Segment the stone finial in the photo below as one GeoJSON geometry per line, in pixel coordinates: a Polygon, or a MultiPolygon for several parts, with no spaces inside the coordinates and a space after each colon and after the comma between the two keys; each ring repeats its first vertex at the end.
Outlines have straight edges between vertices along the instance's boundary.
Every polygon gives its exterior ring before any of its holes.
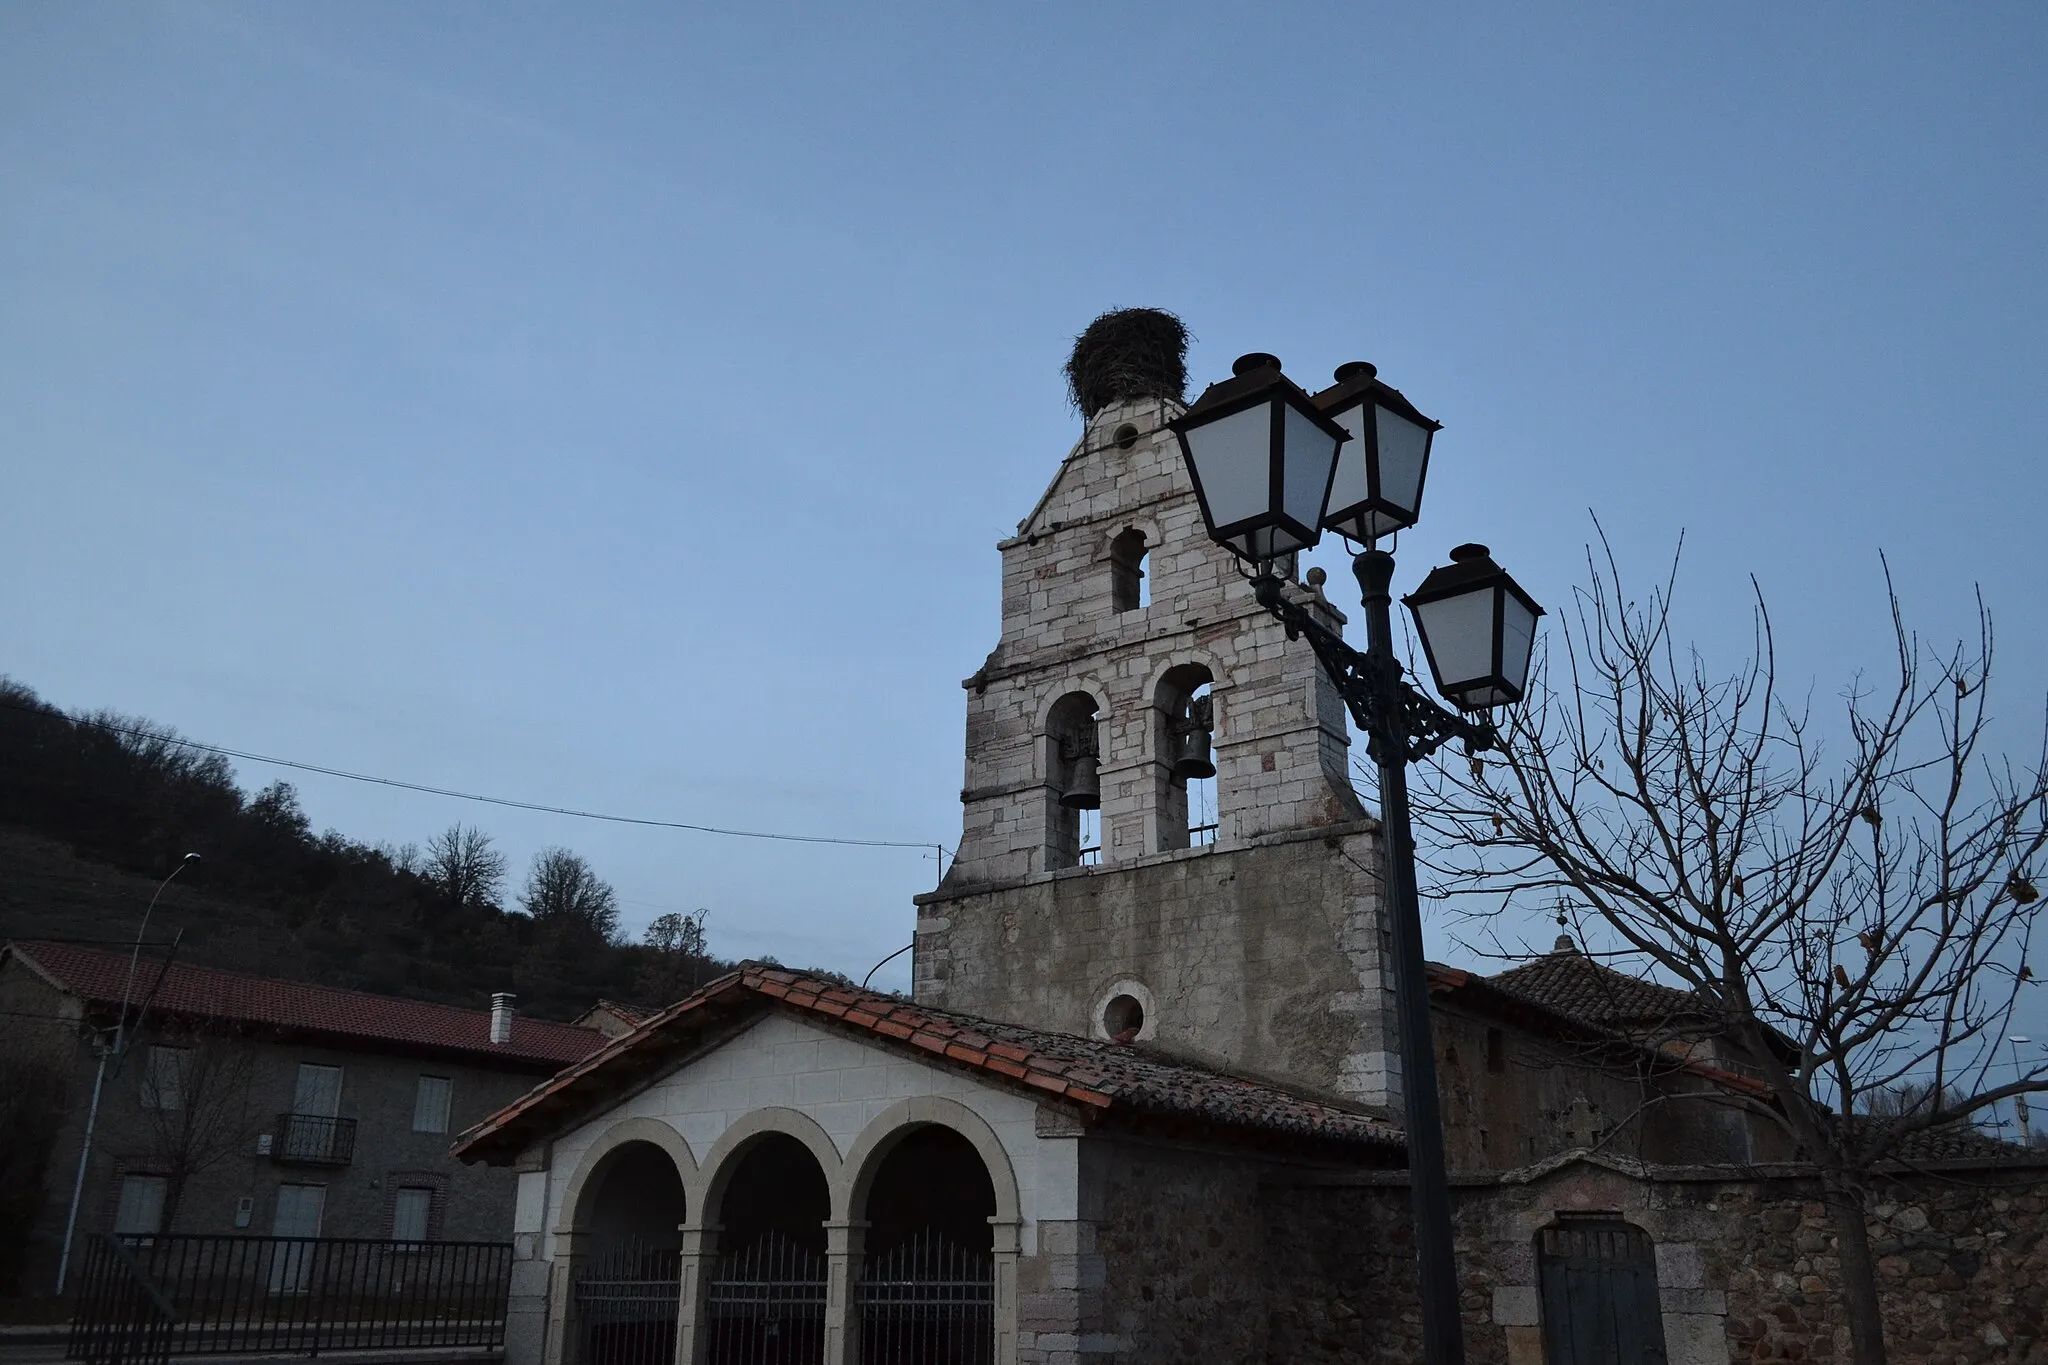
{"type": "Polygon", "coordinates": [[[1578,947],[1570,934],[1559,934],[1554,943],[1553,951],[1559,952],[1578,953],[1578,947]]]}

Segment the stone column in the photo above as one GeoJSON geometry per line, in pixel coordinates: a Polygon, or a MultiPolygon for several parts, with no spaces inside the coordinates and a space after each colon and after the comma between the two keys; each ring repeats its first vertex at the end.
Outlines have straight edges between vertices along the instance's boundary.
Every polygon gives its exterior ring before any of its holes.
{"type": "Polygon", "coordinates": [[[552,1289],[550,1262],[541,1256],[542,1235],[537,1232],[520,1232],[514,1236],[514,1258],[511,1265],[504,1347],[506,1365],[545,1365],[552,1289]]]}
{"type": "Polygon", "coordinates": [[[680,1233],[678,1324],[675,1365],[702,1365],[708,1357],[708,1322],[705,1310],[708,1274],[715,1259],[720,1225],[686,1222],[678,1226],[680,1233]]]}
{"type": "MultiPolygon", "coordinates": [[[[574,1297],[575,1276],[580,1267],[580,1257],[588,1252],[589,1234],[570,1228],[559,1228],[552,1234],[554,1251],[550,1278],[543,1365],[574,1365],[577,1353],[577,1330],[574,1297]]],[[[511,1365],[511,1345],[508,1331],[507,1354],[511,1365]]]]}
{"type": "Polygon", "coordinates": [[[1018,1365],[1018,1317],[1017,1304],[1021,1222],[991,1217],[993,1257],[993,1293],[992,1314],[995,1339],[994,1365],[1018,1365]]]}
{"type": "Polygon", "coordinates": [[[828,1269],[823,1365],[851,1365],[858,1356],[859,1317],[855,1291],[859,1280],[867,1221],[826,1222],[828,1269]]]}

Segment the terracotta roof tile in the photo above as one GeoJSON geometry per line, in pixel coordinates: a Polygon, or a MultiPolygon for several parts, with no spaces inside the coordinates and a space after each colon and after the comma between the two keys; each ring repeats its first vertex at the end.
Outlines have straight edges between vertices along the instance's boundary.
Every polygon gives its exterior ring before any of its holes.
{"type": "Polygon", "coordinates": [[[625,1080],[688,1056],[704,1034],[696,1021],[710,1013],[698,1007],[717,1000],[723,1018],[737,1018],[751,997],[755,1009],[780,1008],[833,1027],[856,1029],[886,1046],[912,1045],[933,1060],[1059,1096],[1108,1118],[1187,1120],[1216,1128],[1398,1150],[1404,1142],[1400,1129],[1372,1115],[1241,1076],[1162,1056],[1148,1048],[1043,1031],[917,1005],[862,990],[830,987],[849,1007],[821,1002],[828,983],[750,964],[700,991],[461,1136],[455,1150],[465,1159],[507,1160],[525,1146],[600,1108],[614,1091],[603,1077],[615,1068],[625,1080]]]}
{"type": "MultiPolygon", "coordinates": [[[[598,1030],[514,1015],[511,1040],[502,1046],[490,1043],[490,1012],[292,981],[285,981],[177,962],[166,965],[144,959],[136,969],[132,999],[147,1000],[150,1011],[305,1031],[338,1038],[559,1066],[590,1055],[607,1040],[598,1030]]],[[[22,941],[6,944],[5,952],[33,965],[68,992],[95,1005],[118,1008],[127,985],[130,955],[71,944],[22,941]]]]}
{"type": "Polygon", "coordinates": [[[1573,947],[1563,947],[1523,965],[1484,978],[1493,987],[1583,1023],[1609,1028],[1637,1025],[1669,1025],[1680,1021],[1697,1022],[1708,1018],[1704,1003],[1691,993],[1641,979],[1604,966],[1573,947]]]}

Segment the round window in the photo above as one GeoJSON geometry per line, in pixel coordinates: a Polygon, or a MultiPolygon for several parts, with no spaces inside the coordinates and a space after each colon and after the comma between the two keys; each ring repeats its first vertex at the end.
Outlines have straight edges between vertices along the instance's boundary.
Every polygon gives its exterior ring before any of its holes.
{"type": "Polygon", "coordinates": [[[1103,1009],[1102,1022],[1104,1031],[1110,1038],[1120,1041],[1133,1041],[1145,1024],[1145,1013],[1141,1001],[1129,994],[1118,994],[1110,999],[1103,1009]]]}

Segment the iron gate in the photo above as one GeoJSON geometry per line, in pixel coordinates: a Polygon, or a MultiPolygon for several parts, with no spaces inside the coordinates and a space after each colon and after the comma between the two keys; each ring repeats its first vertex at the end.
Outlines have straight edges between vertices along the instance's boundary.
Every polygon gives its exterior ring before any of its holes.
{"type": "Polygon", "coordinates": [[[779,1233],[771,1232],[716,1259],[706,1290],[709,1365],[814,1365],[822,1359],[827,1288],[826,1256],[799,1245],[779,1233]]]}
{"type": "Polygon", "coordinates": [[[1539,1232],[1539,1272],[1546,1365],[1664,1365],[1667,1360],[1652,1243],[1643,1230],[1616,1220],[1577,1220],[1539,1232]]]}
{"type": "Polygon", "coordinates": [[[670,1365],[674,1358],[679,1308],[680,1250],[671,1248],[648,1248],[635,1238],[595,1256],[579,1271],[573,1288],[581,1341],[578,1365],[670,1365]]]}
{"type": "Polygon", "coordinates": [[[866,1365],[993,1365],[993,1255],[954,1244],[934,1231],[925,1230],[866,1262],[858,1293],[860,1320],[860,1360],[866,1365]]]}

